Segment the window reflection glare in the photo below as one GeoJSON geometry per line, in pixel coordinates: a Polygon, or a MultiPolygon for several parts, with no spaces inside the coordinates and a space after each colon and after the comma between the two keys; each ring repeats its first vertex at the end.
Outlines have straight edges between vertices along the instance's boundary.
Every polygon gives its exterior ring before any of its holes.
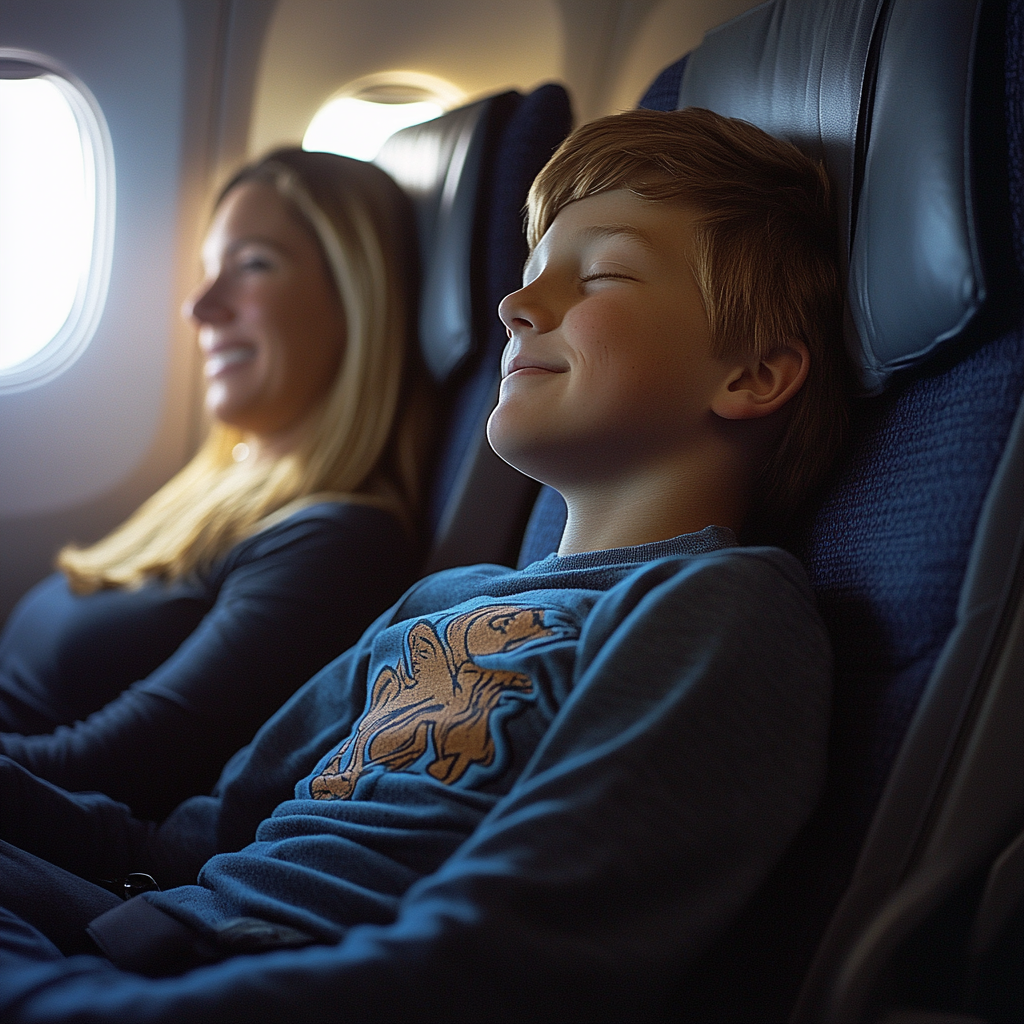
{"type": "Polygon", "coordinates": [[[95,188],[86,162],[78,121],[55,76],[43,75],[23,80],[0,80],[0,371],[14,367],[35,355],[59,333],[83,292],[91,261],[95,220],[95,188]]]}
{"type": "Polygon", "coordinates": [[[347,96],[334,99],[323,105],[311,121],[303,139],[303,149],[332,152],[368,161],[375,157],[383,144],[391,135],[403,128],[435,118],[445,111],[440,103],[429,101],[402,103],[379,103],[347,96]]]}

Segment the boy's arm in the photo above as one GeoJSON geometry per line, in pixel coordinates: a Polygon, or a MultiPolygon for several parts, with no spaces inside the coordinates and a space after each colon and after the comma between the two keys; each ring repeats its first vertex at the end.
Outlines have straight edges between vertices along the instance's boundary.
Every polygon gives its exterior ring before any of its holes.
{"type": "Polygon", "coordinates": [[[828,644],[806,585],[783,556],[745,551],[710,560],[698,571],[668,574],[655,563],[608,594],[595,608],[582,637],[576,689],[518,784],[451,860],[408,892],[394,925],[354,927],[339,945],[243,957],[159,983],[122,973],[100,960],[35,964],[10,954],[0,969],[0,991],[9,992],[8,1013],[13,1020],[345,1019],[639,1019],[657,1017],[687,962],[721,932],[761,882],[809,814],[823,781],[829,697],[828,644]]]}

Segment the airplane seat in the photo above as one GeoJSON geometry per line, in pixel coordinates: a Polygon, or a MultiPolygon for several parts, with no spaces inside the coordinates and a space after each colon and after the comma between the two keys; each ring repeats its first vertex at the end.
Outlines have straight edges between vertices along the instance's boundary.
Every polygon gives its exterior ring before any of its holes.
{"type": "Polygon", "coordinates": [[[492,96],[394,134],[375,160],[412,198],[417,216],[422,275],[419,317],[420,344],[424,360],[440,390],[437,458],[427,499],[427,532],[432,541],[425,572],[476,562],[511,563],[538,486],[502,462],[487,445],[484,424],[496,398],[505,332],[495,312],[500,298],[521,285],[521,272],[527,253],[522,228],[522,213],[530,183],[571,128],[571,109],[564,88],[549,83],[524,96],[514,91],[492,96]]]}
{"type": "MultiPolygon", "coordinates": [[[[657,110],[697,105],[751,121],[825,161],[840,196],[842,250],[848,274],[846,341],[861,382],[850,438],[826,491],[794,532],[794,547],[809,571],[835,649],[835,699],[828,783],[818,810],[737,923],[681,977],[673,1020],[875,1021],[905,1008],[918,1021],[990,1016],[1005,993],[968,992],[1019,911],[1024,882],[1024,780],[1020,723],[1024,718],[1024,405],[1024,53],[1023,0],[771,0],[707,35],[699,48],[661,73],[641,103],[657,110]]],[[[531,516],[519,564],[554,551],[565,516],[558,494],[542,489],[531,516]]]]}

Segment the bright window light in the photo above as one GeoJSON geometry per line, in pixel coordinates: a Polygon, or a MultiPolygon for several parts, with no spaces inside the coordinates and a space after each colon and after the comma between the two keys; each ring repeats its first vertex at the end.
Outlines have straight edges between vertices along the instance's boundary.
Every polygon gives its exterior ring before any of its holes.
{"type": "Polygon", "coordinates": [[[106,293],[113,222],[113,168],[109,138],[93,100],[69,80],[47,68],[46,57],[0,49],[0,391],[21,389],[47,379],[65,367],[85,346],[95,329],[106,293]]]}
{"type": "Polygon", "coordinates": [[[328,101],[316,114],[310,123],[303,139],[303,149],[331,152],[368,161],[374,159],[385,141],[393,134],[401,129],[433,119],[443,113],[445,108],[437,101],[423,101],[404,103],[388,103],[374,102],[350,96],[344,96],[328,101]]]}
{"type": "Polygon", "coordinates": [[[58,332],[68,317],[90,262],[95,214],[95,191],[87,187],[81,139],[75,115],[56,85],[45,77],[19,81],[0,81],[0,371],[23,362],[40,351],[58,332]]]}

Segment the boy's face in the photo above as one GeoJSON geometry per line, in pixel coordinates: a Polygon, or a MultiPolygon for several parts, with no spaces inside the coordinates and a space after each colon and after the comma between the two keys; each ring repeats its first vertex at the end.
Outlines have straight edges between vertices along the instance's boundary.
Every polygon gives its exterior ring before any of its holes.
{"type": "Polygon", "coordinates": [[[498,312],[510,335],[503,357],[500,398],[488,424],[488,438],[496,453],[518,469],[558,488],[598,483],[672,462],[695,452],[715,421],[710,402],[729,374],[729,365],[709,355],[709,326],[687,255],[691,252],[693,213],[680,205],[647,203],[622,190],[585,198],[562,209],[532,254],[524,270],[524,287],[503,299],[498,312]]]}

